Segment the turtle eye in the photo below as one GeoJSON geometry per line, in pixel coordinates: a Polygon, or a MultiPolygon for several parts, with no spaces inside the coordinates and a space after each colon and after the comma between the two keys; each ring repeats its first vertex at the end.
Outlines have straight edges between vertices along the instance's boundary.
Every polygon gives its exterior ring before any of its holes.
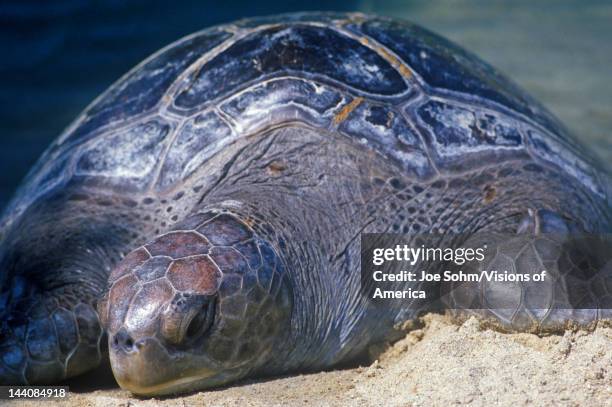
{"type": "Polygon", "coordinates": [[[161,326],[161,334],[168,342],[178,345],[185,341],[189,341],[199,337],[209,330],[212,325],[214,318],[215,301],[213,296],[199,295],[177,295],[164,311],[161,326]]]}
{"type": "Polygon", "coordinates": [[[215,306],[213,298],[208,297],[201,306],[198,312],[192,314],[191,319],[186,325],[187,327],[184,336],[186,340],[190,340],[199,337],[208,331],[212,325],[214,318],[214,310],[215,306]]]}

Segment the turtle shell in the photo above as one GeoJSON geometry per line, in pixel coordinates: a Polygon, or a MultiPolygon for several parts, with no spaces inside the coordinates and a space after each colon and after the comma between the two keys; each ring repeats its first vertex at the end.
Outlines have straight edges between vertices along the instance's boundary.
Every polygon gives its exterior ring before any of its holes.
{"type": "Polygon", "coordinates": [[[424,179],[508,160],[527,157],[567,173],[600,195],[606,197],[592,160],[548,111],[483,61],[449,41],[408,22],[356,14],[293,14],[241,21],[198,32],[173,43],[142,62],[97,98],[49,148],[29,175],[4,216],[5,225],[41,195],[75,181],[91,188],[111,188],[115,191],[154,191],[163,195],[198,173],[198,169],[224,148],[242,138],[285,125],[300,125],[340,134],[395,163],[409,178],[424,179]]]}

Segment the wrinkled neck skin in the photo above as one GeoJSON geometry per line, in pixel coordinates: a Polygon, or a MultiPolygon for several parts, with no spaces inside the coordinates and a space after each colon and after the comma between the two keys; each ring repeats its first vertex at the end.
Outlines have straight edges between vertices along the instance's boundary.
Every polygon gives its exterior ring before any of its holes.
{"type": "Polygon", "coordinates": [[[373,305],[360,291],[360,233],[371,232],[466,234],[487,228],[514,233],[526,210],[532,206],[553,208],[563,213],[570,213],[579,219],[584,230],[601,230],[611,221],[602,203],[593,203],[585,190],[564,180],[555,187],[547,171],[532,174],[525,184],[520,183],[505,169],[524,166],[527,162],[511,162],[504,166],[497,165],[471,173],[457,174],[456,180],[436,178],[417,184],[401,175],[401,170],[379,157],[367,154],[338,136],[300,128],[285,128],[235,147],[235,154],[219,181],[205,194],[194,210],[226,210],[251,223],[258,234],[275,248],[283,262],[291,283],[293,302],[290,327],[278,341],[268,360],[254,370],[260,373],[299,370],[320,369],[351,360],[366,351],[370,344],[394,338],[394,325],[415,317],[426,304],[409,303],[402,309],[390,309],[373,305]],[[496,197],[491,199],[488,186],[494,184],[496,197]],[[575,200],[565,199],[574,190],[575,200]],[[591,211],[600,213],[599,219],[590,215],[591,211]],[[552,191],[538,195],[537,191],[552,191]]]}
{"type": "Polygon", "coordinates": [[[384,338],[392,323],[393,315],[368,310],[368,302],[360,295],[359,252],[360,231],[377,221],[375,214],[368,216],[367,211],[376,208],[375,190],[362,181],[376,175],[384,179],[390,177],[392,167],[373,168],[367,162],[372,158],[363,155],[356,147],[338,143],[331,135],[293,128],[278,131],[239,148],[224,178],[205,196],[197,210],[203,211],[212,210],[228,211],[252,226],[257,235],[269,242],[279,254],[290,282],[293,300],[290,329],[284,329],[267,361],[257,370],[263,373],[303,369],[314,369],[333,365],[360,350],[376,336],[384,338]],[[369,319],[376,317],[381,329],[376,329],[369,319]]]}

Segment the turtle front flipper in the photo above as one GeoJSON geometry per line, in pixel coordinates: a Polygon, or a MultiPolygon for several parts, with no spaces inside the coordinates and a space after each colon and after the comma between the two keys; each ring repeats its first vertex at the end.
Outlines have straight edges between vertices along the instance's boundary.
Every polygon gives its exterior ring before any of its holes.
{"type": "Polygon", "coordinates": [[[97,313],[92,305],[80,302],[73,306],[61,304],[52,296],[42,296],[36,294],[24,298],[2,318],[0,329],[0,385],[22,385],[51,384],[78,375],[98,366],[102,358],[101,347],[104,335],[99,323],[97,313]]]}
{"type": "Polygon", "coordinates": [[[599,320],[612,319],[612,259],[609,235],[581,233],[571,222],[548,210],[530,211],[523,219],[515,236],[482,233],[473,237],[466,243],[466,247],[487,245],[487,255],[482,262],[463,265],[462,272],[479,274],[484,271],[521,277],[528,275],[531,281],[497,281],[484,278],[477,282],[449,282],[442,285],[442,298],[453,316],[462,319],[474,315],[497,328],[508,331],[552,332],[574,327],[594,327],[599,320]]]}
{"type": "Polygon", "coordinates": [[[107,277],[114,262],[118,261],[128,236],[126,225],[119,225],[113,221],[113,214],[105,211],[106,207],[97,207],[85,201],[72,199],[70,194],[60,192],[46,196],[28,208],[20,219],[15,221],[0,245],[0,385],[49,385],[85,372],[98,366],[104,356],[106,341],[95,306],[107,283],[107,277]]]}

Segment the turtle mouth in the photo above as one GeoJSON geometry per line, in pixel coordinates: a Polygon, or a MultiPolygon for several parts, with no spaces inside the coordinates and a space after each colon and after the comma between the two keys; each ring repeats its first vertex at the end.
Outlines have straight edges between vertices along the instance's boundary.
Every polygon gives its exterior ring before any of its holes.
{"type": "Polygon", "coordinates": [[[142,385],[139,383],[128,379],[126,380],[117,380],[121,388],[129,391],[134,394],[147,397],[183,393],[196,390],[202,388],[201,382],[213,377],[216,374],[210,370],[204,369],[200,375],[180,378],[157,384],[149,385],[142,385]]]}
{"type": "Polygon", "coordinates": [[[202,360],[195,360],[187,355],[170,355],[162,345],[154,338],[146,338],[134,342],[132,350],[128,352],[110,343],[110,357],[113,374],[120,387],[135,394],[144,396],[165,395],[190,391],[206,386],[208,380],[217,375],[217,371],[211,368],[202,360]]]}

